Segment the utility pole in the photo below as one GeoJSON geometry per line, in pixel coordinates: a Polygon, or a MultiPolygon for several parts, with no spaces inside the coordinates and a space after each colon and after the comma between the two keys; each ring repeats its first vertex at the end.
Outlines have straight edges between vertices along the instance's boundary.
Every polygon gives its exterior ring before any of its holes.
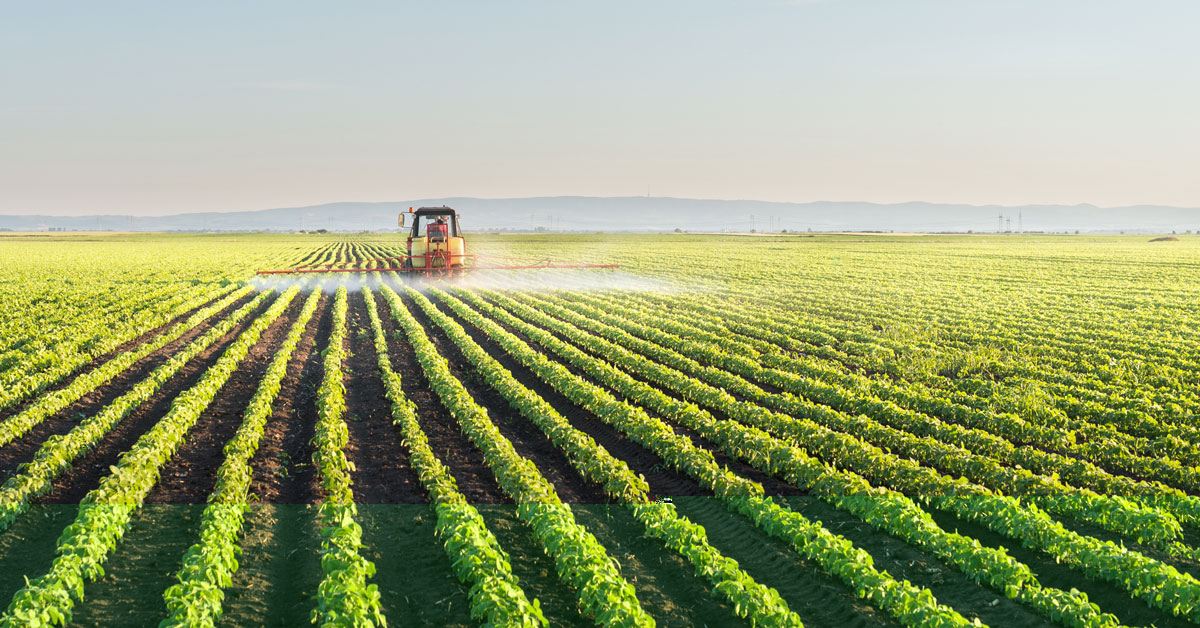
{"type": "Polygon", "coordinates": [[[751,229],[751,233],[755,231],[755,218],[756,218],[754,214],[750,214],[751,229]]]}
{"type": "Polygon", "coordinates": [[[1018,215],[1018,232],[1023,234],[1023,214],[1022,210],[1019,210],[1018,215]]]}
{"type": "Polygon", "coordinates": [[[1007,227],[1006,232],[1012,233],[1011,232],[1011,217],[1010,217],[1006,219],[1006,223],[1007,227]]]}
{"type": "Polygon", "coordinates": [[[1002,233],[1003,231],[1003,222],[1004,218],[1002,213],[998,215],[998,224],[997,233],[1002,233]]]}

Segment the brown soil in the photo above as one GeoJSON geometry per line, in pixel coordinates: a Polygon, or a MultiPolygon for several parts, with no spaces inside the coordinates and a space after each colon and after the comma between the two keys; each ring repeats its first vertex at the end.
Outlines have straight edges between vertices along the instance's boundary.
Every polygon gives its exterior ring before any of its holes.
{"type": "MultiPolygon", "coordinates": [[[[30,461],[49,436],[64,434],[74,428],[82,419],[92,416],[125,393],[181,349],[205,332],[211,326],[206,323],[185,332],[182,336],[136,362],[107,383],[98,387],[61,411],[48,417],[22,437],[0,449],[0,477],[11,475],[20,464],[30,461]]],[[[209,321],[218,321],[241,306],[254,296],[248,295],[212,317],[209,321]]]]}
{"type": "Polygon", "coordinates": [[[191,387],[219,358],[225,349],[268,305],[269,299],[215,343],[191,360],[173,377],[162,386],[157,393],[114,426],[95,448],[76,459],[70,468],[54,481],[52,492],[39,501],[43,503],[77,503],[90,491],[96,487],[100,479],[109,473],[109,467],[117,462],[121,454],[128,450],[141,436],[155,425],[166,414],[177,395],[191,387]]]}
{"type": "Polygon", "coordinates": [[[553,484],[560,499],[566,503],[606,503],[610,501],[599,485],[589,483],[576,472],[561,449],[552,442],[536,425],[526,419],[480,377],[456,346],[437,325],[430,320],[415,302],[405,299],[409,309],[423,326],[443,357],[448,360],[452,374],[461,381],[476,402],[486,408],[489,416],[505,438],[509,440],[521,456],[534,462],[543,476],[553,484]]]}
{"type": "MultiPolygon", "coordinates": [[[[644,526],[635,519],[628,508],[616,505],[571,505],[576,520],[595,536],[615,560],[622,574],[635,588],[639,602],[660,628],[690,628],[698,626],[721,626],[727,628],[750,626],[749,622],[735,615],[723,596],[714,593],[710,581],[696,573],[694,567],[677,553],[666,547],[660,539],[647,535],[644,526]]],[[[699,498],[688,499],[711,500],[716,498],[699,498]]],[[[812,587],[809,581],[802,585],[812,587]]]]}
{"type": "Polygon", "coordinates": [[[224,447],[232,438],[242,423],[243,414],[267,369],[298,316],[303,304],[303,295],[296,295],[282,315],[267,328],[189,432],[186,439],[162,470],[159,480],[146,499],[146,503],[163,504],[202,504],[215,487],[217,469],[225,460],[224,447]]]}
{"type": "Polygon", "coordinates": [[[512,503],[510,499],[501,491],[481,453],[459,429],[457,421],[441,403],[423,373],[410,344],[391,316],[390,307],[383,301],[379,304],[382,324],[388,340],[389,353],[394,371],[399,375],[403,392],[416,405],[418,420],[428,439],[432,451],[449,469],[460,491],[470,503],[512,503]]]}
{"type": "Polygon", "coordinates": [[[177,581],[174,577],[182,565],[183,558],[189,547],[198,540],[203,505],[170,505],[156,504],[143,506],[133,513],[129,526],[122,540],[105,562],[103,575],[94,582],[87,584],[87,602],[76,605],[70,625],[74,628],[98,628],[112,626],[154,626],[168,614],[162,592],[177,581]]]}
{"type": "Polygon", "coordinates": [[[1178,241],[1179,241],[1179,238],[1172,236],[1167,236],[1163,237],[1159,237],[1151,239],[1150,242],[1178,241]]]}
{"type": "Polygon", "coordinates": [[[926,508],[934,519],[943,529],[956,531],[979,540],[984,546],[1003,549],[1014,558],[1028,565],[1038,577],[1043,586],[1059,588],[1063,590],[1077,589],[1084,593],[1104,611],[1115,614],[1124,626],[1156,626],[1160,628],[1195,626],[1182,617],[1175,617],[1152,607],[1142,600],[1133,598],[1122,588],[1101,580],[1084,576],[1079,570],[1059,563],[1049,554],[1023,547],[1020,543],[1004,537],[972,522],[959,518],[952,513],[926,508]]]}
{"type": "Polygon", "coordinates": [[[418,478],[410,464],[407,447],[403,444],[399,429],[393,425],[390,407],[380,374],[364,295],[359,291],[349,295],[348,332],[347,340],[348,354],[344,370],[346,377],[347,410],[344,416],[350,434],[345,454],[354,467],[352,474],[355,502],[362,504],[419,504],[428,501],[418,478]]]}
{"type": "Polygon", "coordinates": [[[285,504],[308,504],[316,502],[319,491],[315,472],[311,462],[313,437],[316,420],[316,399],[322,373],[322,360],[317,341],[327,342],[332,324],[332,299],[327,295],[322,297],[293,354],[255,456],[251,460],[253,475],[250,491],[264,503],[285,504]]]}
{"type": "MultiPolygon", "coordinates": [[[[710,451],[720,466],[728,468],[739,475],[760,483],[768,496],[789,496],[806,495],[807,491],[790,485],[761,472],[749,465],[733,459],[723,453],[717,445],[697,432],[682,425],[675,421],[663,418],[648,408],[643,408],[648,414],[661,420],[678,433],[689,438],[696,446],[710,451]]],[[[635,379],[648,385],[676,401],[686,401],[672,391],[638,376],[630,372],[619,364],[614,365],[635,379]]],[[[608,390],[615,396],[622,398],[622,394],[583,373],[579,373],[580,376],[592,383],[608,390]]],[[[555,334],[558,338],[595,357],[595,354],[563,337],[555,334]]],[[[733,420],[723,417],[713,415],[719,420],[733,420]]],[[[528,338],[524,338],[528,342],[535,344],[528,338]]]]}
{"type": "MultiPolygon", "coordinates": [[[[543,382],[531,371],[509,355],[498,345],[464,319],[459,318],[449,309],[435,300],[442,312],[457,320],[474,340],[511,372],[516,379],[539,395],[568,420],[572,426],[588,434],[613,455],[627,463],[634,472],[642,475],[649,484],[652,497],[663,496],[704,496],[712,493],[687,476],[669,469],[658,455],[632,440],[585,409],[576,405],[549,385],[543,382]]],[[[526,339],[533,348],[542,350],[537,344],[526,339]]],[[[516,334],[512,329],[502,325],[507,330],[516,334]]]]}
{"type": "MultiPolygon", "coordinates": [[[[210,305],[223,296],[216,299],[212,299],[197,307],[187,311],[165,323],[119,345],[111,351],[94,357],[87,365],[41,391],[37,395],[1,412],[0,417],[7,418],[20,412],[33,402],[36,398],[67,387],[78,377],[93,370],[119,354],[134,348],[164,331],[182,322],[199,310],[210,305]]],[[[235,308],[253,297],[253,292],[238,300],[233,307],[235,308]]],[[[215,314],[209,320],[216,320],[233,309],[228,308],[215,314]]],[[[136,368],[140,362],[135,364],[132,368],[136,368]]],[[[153,354],[142,360],[150,358],[153,354]]]]}
{"type": "Polygon", "coordinates": [[[747,519],[731,512],[716,498],[682,498],[674,501],[677,511],[705,529],[708,540],[726,556],[735,560],[743,570],[763,586],[774,588],[808,626],[836,626],[848,628],[897,628],[901,626],[886,612],[878,609],[858,597],[854,590],[815,561],[802,556],[788,543],[771,536],[747,519]]]}

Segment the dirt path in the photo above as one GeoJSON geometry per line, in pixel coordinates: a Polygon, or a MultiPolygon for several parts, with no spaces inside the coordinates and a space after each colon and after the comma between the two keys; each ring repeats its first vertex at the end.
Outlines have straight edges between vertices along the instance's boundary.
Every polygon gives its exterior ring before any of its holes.
{"type": "MultiPolygon", "coordinates": [[[[450,309],[439,303],[439,309],[459,322],[474,340],[513,374],[518,381],[538,394],[570,422],[572,426],[587,433],[614,456],[626,462],[634,472],[642,475],[648,482],[652,497],[686,495],[699,496],[712,494],[689,477],[669,469],[658,455],[633,441],[586,410],[578,406],[543,382],[527,368],[510,356],[498,345],[468,322],[458,317],[450,309]]],[[[536,349],[542,349],[535,343],[529,342],[536,349]]]]}
{"type": "Polygon", "coordinates": [[[410,465],[407,447],[403,445],[399,429],[393,425],[390,406],[378,368],[372,330],[367,312],[365,298],[360,290],[349,295],[348,330],[347,343],[348,355],[345,363],[347,410],[344,416],[350,435],[345,454],[354,467],[352,474],[355,502],[362,504],[419,504],[427,501],[417,475],[410,465]]]}
{"type": "Polygon", "coordinates": [[[48,417],[20,438],[0,449],[0,478],[11,475],[18,465],[32,460],[37,451],[50,436],[67,433],[83,419],[97,413],[104,407],[124,394],[181,349],[201,335],[209,328],[212,321],[219,321],[251,299],[254,295],[248,295],[209,319],[209,323],[197,326],[183,334],[180,338],[149,354],[112,379],[108,383],[98,387],[63,410],[48,417]]]}
{"type": "Polygon", "coordinates": [[[440,352],[449,362],[452,374],[461,381],[476,402],[485,408],[493,422],[521,456],[533,461],[539,470],[554,486],[561,500],[566,503],[606,503],[610,501],[599,485],[588,483],[572,468],[563,451],[531,422],[510,406],[502,396],[484,382],[455,345],[436,324],[431,321],[414,301],[406,298],[406,303],[440,352]]]}
{"type": "Polygon", "coordinates": [[[258,308],[212,345],[191,360],[154,395],[111,429],[94,449],[77,458],[69,469],[55,480],[53,491],[42,499],[40,503],[78,503],[86,494],[97,486],[100,479],[109,473],[109,467],[145,433],[155,425],[169,410],[171,404],[178,395],[196,383],[201,377],[220,357],[226,348],[268,307],[272,300],[267,298],[258,308]]]}
{"type": "Polygon", "coordinates": [[[304,297],[298,293],[281,316],[268,327],[189,432],[185,440],[162,470],[159,480],[146,499],[147,504],[204,504],[215,486],[217,470],[225,459],[224,448],[242,424],[243,414],[267,370],[302,309],[304,297]]]}

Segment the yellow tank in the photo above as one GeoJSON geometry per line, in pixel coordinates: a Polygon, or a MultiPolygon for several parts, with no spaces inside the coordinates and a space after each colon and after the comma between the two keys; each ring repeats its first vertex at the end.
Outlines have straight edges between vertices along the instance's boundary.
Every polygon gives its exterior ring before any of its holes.
{"type": "Polygon", "coordinates": [[[429,252],[437,256],[432,260],[432,267],[442,267],[446,265],[445,254],[448,246],[449,256],[449,266],[454,267],[464,266],[465,241],[463,237],[451,237],[443,241],[439,240],[431,244],[428,237],[413,239],[411,247],[412,263],[413,268],[426,268],[426,260],[424,256],[429,252]]]}

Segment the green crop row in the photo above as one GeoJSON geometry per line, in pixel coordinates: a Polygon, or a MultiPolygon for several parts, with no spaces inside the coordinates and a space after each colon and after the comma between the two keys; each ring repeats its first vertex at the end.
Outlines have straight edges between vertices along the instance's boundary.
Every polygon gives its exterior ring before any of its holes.
{"type": "Polygon", "coordinates": [[[520,456],[490,420],[485,409],[478,405],[451,372],[445,359],[440,356],[420,325],[393,291],[385,286],[381,289],[391,307],[393,317],[404,331],[431,386],[473,444],[481,450],[501,489],[516,502],[518,517],[529,525],[537,541],[554,561],[559,578],[575,590],[582,612],[601,626],[654,626],[654,620],[641,608],[632,585],[622,577],[604,547],[582,526],[576,522],[570,509],[560,501],[554,489],[532,462],[520,456]]]}
{"type": "MultiPolygon", "coordinates": [[[[1168,565],[1122,547],[1071,532],[1034,507],[940,475],[934,471],[865,444],[852,435],[837,433],[810,421],[770,414],[748,415],[738,417],[763,433],[785,438],[822,457],[904,493],[919,496],[932,504],[1052,556],[1059,561],[1114,583],[1155,606],[1180,616],[1200,615],[1200,582],[1168,565]]],[[[766,445],[738,445],[735,440],[744,438],[743,428],[731,421],[716,422],[708,413],[691,404],[677,402],[658,391],[585,355],[577,356],[564,344],[562,358],[587,364],[593,373],[603,373],[621,393],[643,399],[656,411],[696,429],[717,443],[730,443],[729,454],[741,458],[757,456],[766,445]]],[[[575,328],[574,334],[598,350],[606,341],[575,328]]],[[[496,314],[511,324],[529,325],[498,309],[496,314]]],[[[680,374],[680,386],[702,385],[698,382],[685,383],[686,377],[680,374]]],[[[554,325],[545,316],[544,323],[554,325]]]]}
{"type": "Polygon", "coordinates": [[[94,415],[83,420],[65,435],[48,438],[35,453],[33,459],[0,487],[0,529],[8,529],[16,518],[28,510],[31,501],[51,490],[53,479],[70,468],[76,458],[93,447],[119,422],[148,400],[193,358],[215,343],[264,302],[269,292],[263,292],[211,328],[172,356],[140,382],[94,415]]]}
{"type": "MultiPolygon", "coordinates": [[[[433,293],[457,314],[491,338],[553,388],[661,457],[668,466],[692,477],[734,510],[749,518],[765,531],[790,545],[802,556],[816,562],[847,584],[861,596],[909,626],[967,626],[973,624],[952,609],[938,603],[929,591],[894,579],[886,572],[875,569],[869,554],[817,524],[763,496],[762,487],[719,466],[710,452],[697,446],[639,408],[616,398],[602,389],[573,374],[563,365],[534,350],[527,344],[461,301],[440,292],[433,293]]],[[[507,323],[521,323],[467,292],[456,289],[456,294],[494,318],[498,316],[507,323]]],[[[540,337],[539,342],[551,342],[552,338],[540,337]]]]}
{"type": "MultiPolygon", "coordinates": [[[[64,409],[98,387],[108,382],[139,360],[173,341],[246,295],[251,290],[248,286],[231,293],[196,312],[192,316],[135,348],[119,354],[102,364],[75,379],[67,386],[43,396],[0,424],[0,448],[19,438],[48,417],[64,409]]],[[[195,306],[201,305],[210,295],[196,298],[195,306]]]]}
{"type": "Polygon", "coordinates": [[[237,557],[241,552],[238,542],[250,497],[249,493],[252,471],[249,463],[257,450],[292,355],[317,307],[321,293],[314,290],[305,302],[297,319],[267,368],[243,415],[242,422],[234,436],[224,447],[225,460],[217,471],[217,481],[200,521],[200,541],[189,548],[176,575],[177,583],[167,588],[163,595],[169,614],[160,624],[160,628],[175,627],[213,627],[221,615],[225,589],[231,585],[232,576],[238,567],[237,557]]]}
{"type": "Polygon", "coordinates": [[[315,429],[313,463],[317,470],[326,497],[319,510],[322,542],[320,552],[324,576],[317,590],[317,604],[312,613],[312,622],[326,628],[344,627],[367,628],[387,625],[379,604],[381,598],[377,585],[366,582],[375,572],[375,565],[361,556],[357,550],[363,547],[361,526],[356,521],[357,511],[352,494],[350,473],[354,468],[343,452],[349,438],[347,426],[342,418],[346,405],[342,366],[346,353],[344,345],[347,332],[347,292],[344,286],[339,286],[334,296],[332,329],[323,359],[324,373],[317,397],[318,416],[315,429]]]}
{"type": "Polygon", "coordinates": [[[64,625],[70,623],[75,600],[83,600],[85,583],[103,576],[103,564],[127,531],[132,516],[157,482],[162,468],[171,458],[192,427],[270,324],[282,314],[299,290],[293,289],[280,296],[265,312],[246,328],[194,385],[176,397],[167,413],[126,452],[95,489],[84,498],[74,522],[65,529],[58,541],[56,556],[48,572],[31,580],[16,593],[0,620],[0,627],[64,625]]]}
{"type": "Polygon", "coordinates": [[[421,294],[410,290],[409,295],[425,313],[456,345],[486,383],[507,400],[511,406],[536,425],[565,453],[569,462],[583,478],[602,486],[608,495],[630,508],[649,536],[660,539],[692,565],[696,573],[708,579],[714,591],[725,597],[738,615],[749,619],[754,626],[801,626],[802,622],[775,590],[761,585],[741,569],[736,561],[723,555],[707,541],[704,530],[676,512],[673,504],[652,502],[644,479],[633,473],[626,463],[614,457],[587,434],[575,428],[545,400],[516,380],[512,374],[475,342],[459,324],[441,312],[421,294]]]}
{"type": "MultiPolygon", "coordinates": [[[[545,311],[622,346],[598,345],[609,359],[680,392],[686,398],[751,423],[768,407],[784,414],[767,412],[767,420],[789,425],[795,422],[793,417],[809,419],[829,429],[852,435],[872,444],[950,474],[963,477],[1007,494],[1022,497],[1048,510],[1097,525],[1137,542],[1165,548],[1181,536],[1180,524],[1172,515],[1134,503],[1065,485],[1056,479],[1036,475],[1027,470],[1006,467],[993,460],[935,438],[916,436],[873,419],[884,409],[875,404],[854,403],[835,393],[820,397],[823,402],[835,395],[859,415],[851,416],[791,394],[771,394],[729,371],[767,379],[762,368],[739,356],[722,353],[721,368],[705,367],[691,358],[699,353],[712,359],[712,353],[684,338],[653,334],[639,324],[588,307],[584,316],[543,298],[535,302],[545,311]],[[630,330],[656,336],[657,345],[630,335],[630,330]],[[677,371],[691,374],[710,385],[678,377],[677,371]],[[739,402],[726,390],[750,399],[755,403],[739,402]],[[665,367],[648,360],[645,354],[665,367]]],[[[802,378],[776,376],[769,383],[791,392],[811,389],[802,378]]],[[[806,424],[796,424],[794,429],[809,430],[806,424]]],[[[515,295],[515,299],[528,303],[532,299],[515,295]]]]}
{"type": "Polygon", "coordinates": [[[400,430],[412,464],[437,516],[436,532],[459,580],[470,585],[471,617],[498,628],[533,628],[548,625],[537,600],[529,600],[513,574],[509,558],[485,524],[483,518],[458,490],[454,478],[431,450],[428,441],[417,420],[414,405],[404,394],[400,377],[391,366],[387,343],[371,288],[365,286],[363,291],[372,328],[378,366],[391,407],[394,423],[400,430]]]}

